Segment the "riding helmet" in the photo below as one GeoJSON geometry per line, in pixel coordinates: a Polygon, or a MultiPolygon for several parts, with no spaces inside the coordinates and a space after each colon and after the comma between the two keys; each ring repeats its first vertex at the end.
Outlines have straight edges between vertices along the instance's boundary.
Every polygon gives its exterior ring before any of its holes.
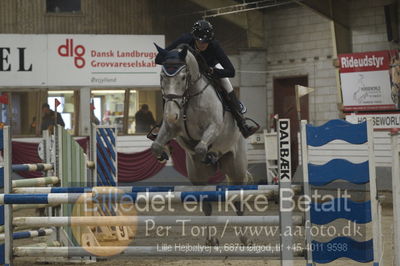
{"type": "Polygon", "coordinates": [[[206,20],[197,20],[199,21],[195,22],[192,28],[192,33],[195,39],[200,41],[203,42],[211,42],[214,38],[214,29],[211,23],[206,20]]]}

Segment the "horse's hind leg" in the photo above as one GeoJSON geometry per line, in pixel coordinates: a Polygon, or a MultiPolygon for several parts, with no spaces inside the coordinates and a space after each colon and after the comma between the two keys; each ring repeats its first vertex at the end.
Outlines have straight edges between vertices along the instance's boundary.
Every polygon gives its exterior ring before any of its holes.
{"type": "MultiPolygon", "coordinates": [[[[186,157],[186,163],[188,174],[190,180],[193,185],[202,186],[207,185],[209,177],[214,175],[216,171],[216,165],[206,165],[201,162],[201,155],[194,155],[193,157],[187,154],[186,157]]],[[[219,242],[217,238],[209,235],[210,231],[209,227],[207,225],[206,232],[206,245],[211,246],[218,246],[219,242]]],[[[200,206],[205,216],[212,216],[212,207],[211,202],[202,201],[200,206]]]]}

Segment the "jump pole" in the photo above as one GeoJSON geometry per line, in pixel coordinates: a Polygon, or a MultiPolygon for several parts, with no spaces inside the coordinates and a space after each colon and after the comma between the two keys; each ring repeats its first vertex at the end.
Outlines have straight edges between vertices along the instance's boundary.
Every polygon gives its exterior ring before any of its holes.
{"type": "MultiPolygon", "coordinates": [[[[36,237],[45,236],[49,235],[53,233],[53,229],[49,228],[47,229],[42,229],[26,231],[16,232],[13,233],[13,237],[14,241],[16,239],[33,238],[36,237]]],[[[5,237],[5,234],[0,234],[0,241],[4,241],[5,237]]]]}
{"type": "MultiPolygon", "coordinates": [[[[180,216],[182,217],[174,216],[83,216],[61,217],[18,217],[14,218],[13,223],[14,226],[100,226],[104,225],[111,226],[127,226],[131,225],[140,226],[151,226],[155,225],[160,226],[180,226],[184,225],[193,226],[210,226],[214,225],[221,226],[230,226],[235,225],[239,226],[257,225],[261,226],[272,225],[279,225],[279,216],[275,215],[269,216],[180,216]]],[[[297,216],[293,216],[293,225],[304,225],[303,216],[299,215],[297,216]]]]}
{"type": "Polygon", "coordinates": [[[42,177],[25,179],[17,180],[13,180],[12,183],[12,187],[15,188],[26,187],[30,187],[43,186],[51,184],[52,185],[56,184],[60,182],[60,180],[58,177],[54,176],[50,176],[46,177],[42,177]]]}
{"type": "Polygon", "coordinates": [[[16,164],[12,165],[12,171],[16,172],[17,171],[44,171],[53,170],[53,164],[42,163],[39,163],[35,164],[16,164]]]}
{"type": "MultiPolygon", "coordinates": [[[[224,186],[206,186],[202,187],[190,186],[129,186],[113,187],[111,188],[125,193],[134,192],[147,192],[190,191],[220,191],[247,190],[260,190],[265,191],[266,195],[272,198],[279,194],[279,189],[278,185],[240,185],[224,186]]],[[[25,187],[13,189],[15,193],[39,194],[56,193],[88,193],[92,192],[96,188],[90,187],[25,187]]],[[[292,185],[291,188],[295,194],[299,194],[302,190],[302,187],[298,185],[292,185]]]]}
{"type": "Polygon", "coordinates": [[[61,193],[39,194],[0,194],[0,204],[76,204],[105,202],[126,203],[136,202],[142,200],[151,202],[153,200],[164,200],[172,203],[190,201],[219,202],[240,200],[247,199],[249,201],[266,198],[265,191],[259,190],[240,190],[238,191],[199,191],[177,192],[142,192],[120,193],[94,194],[96,193],[61,193]],[[247,197],[255,197],[253,199],[247,197]]]}

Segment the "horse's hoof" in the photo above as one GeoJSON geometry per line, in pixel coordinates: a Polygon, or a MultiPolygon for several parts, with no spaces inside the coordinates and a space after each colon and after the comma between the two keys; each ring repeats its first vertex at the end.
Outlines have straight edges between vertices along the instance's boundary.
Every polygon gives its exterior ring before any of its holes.
{"type": "Polygon", "coordinates": [[[160,144],[157,142],[153,142],[151,146],[151,150],[154,155],[156,156],[160,156],[164,149],[164,146],[160,144]]]}
{"type": "Polygon", "coordinates": [[[162,154],[158,156],[157,159],[158,160],[162,162],[162,161],[166,161],[170,159],[169,158],[168,154],[164,151],[161,153],[162,154]]]}
{"type": "Polygon", "coordinates": [[[206,155],[208,149],[207,145],[203,142],[201,142],[197,144],[195,148],[195,153],[200,156],[203,157],[206,155]]]}
{"type": "Polygon", "coordinates": [[[218,159],[216,153],[212,152],[208,152],[210,153],[207,153],[205,157],[202,161],[204,163],[208,165],[216,165],[218,161],[218,159]]]}
{"type": "Polygon", "coordinates": [[[206,240],[206,241],[205,245],[208,246],[219,246],[219,240],[217,238],[213,237],[211,238],[206,240]]]}

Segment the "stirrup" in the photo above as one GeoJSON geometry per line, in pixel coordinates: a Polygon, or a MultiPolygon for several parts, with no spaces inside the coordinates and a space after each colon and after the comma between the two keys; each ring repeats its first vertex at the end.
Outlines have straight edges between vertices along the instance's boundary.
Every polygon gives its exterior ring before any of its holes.
{"type": "Polygon", "coordinates": [[[256,121],[250,118],[245,118],[244,117],[243,122],[239,128],[244,138],[247,138],[255,133],[259,130],[260,126],[256,121]],[[246,121],[251,121],[254,125],[255,126],[251,126],[247,125],[246,121]]]}

